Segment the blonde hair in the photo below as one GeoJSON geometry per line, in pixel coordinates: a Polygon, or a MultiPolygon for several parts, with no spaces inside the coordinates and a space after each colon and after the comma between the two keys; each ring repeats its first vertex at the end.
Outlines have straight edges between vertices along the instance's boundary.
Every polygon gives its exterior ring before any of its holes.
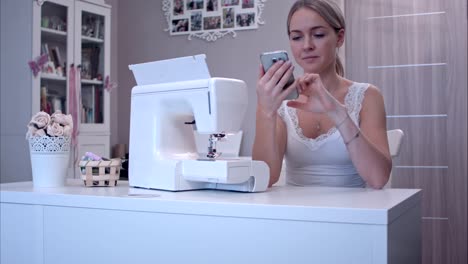
{"type": "MultiPolygon", "coordinates": [[[[302,8],[310,9],[318,13],[335,31],[337,34],[341,29],[345,29],[345,20],[343,14],[341,10],[337,4],[329,0],[297,0],[290,9],[287,20],[287,27],[288,37],[290,34],[290,25],[291,19],[295,12],[302,8]]],[[[344,76],[344,68],[342,63],[337,53],[336,57],[335,70],[340,76],[344,76]]]]}

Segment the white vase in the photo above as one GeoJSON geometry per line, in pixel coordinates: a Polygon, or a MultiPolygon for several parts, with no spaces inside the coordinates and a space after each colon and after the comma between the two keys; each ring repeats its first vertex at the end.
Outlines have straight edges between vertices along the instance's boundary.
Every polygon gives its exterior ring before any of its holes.
{"type": "Polygon", "coordinates": [[[45,187],[59,187],[64,186],[69,164],[70,146],[70,137],[53,137],[43,136],[41,137],[31,137],[29,140],[31,163],[33,182],[33,186],[42,188],[45,187]]]}

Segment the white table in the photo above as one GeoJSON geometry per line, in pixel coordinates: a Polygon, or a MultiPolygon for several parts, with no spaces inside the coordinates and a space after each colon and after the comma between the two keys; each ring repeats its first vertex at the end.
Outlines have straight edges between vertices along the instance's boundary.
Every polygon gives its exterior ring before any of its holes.
{"type": "Polygon", "coordinates": [[[129,188],[126,182],[119,182],[118,187],[84,187],[81,181],[69,181],[66,187],[34,189],[31,182],[0,184],[1,220],[1,263],[201,263],[375,263],[421,263],[420,190],[408,189],[393,189],[377,190],[354,188],[299,187],[288,186],[275,187],[264,193],[242,193],[214,190],[175,192],[158,191],[129,188]]]}

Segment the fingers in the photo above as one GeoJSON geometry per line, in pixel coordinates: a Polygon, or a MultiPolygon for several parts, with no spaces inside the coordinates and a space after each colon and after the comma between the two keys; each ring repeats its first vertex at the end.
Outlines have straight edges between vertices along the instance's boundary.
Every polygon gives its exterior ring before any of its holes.
{"type": "Polygon", "coordinates": [[[318,74],[306,74],[297,80],[299,93],[305,97],[305,101],[301,102],[288,102],[288,106],[307,111],[324,113],[328,112],[336,107],[339,103],[330,93],[324,86],[318,74]]]}
{"type": "Polygon", "coordinates": [[[266,91],[270,93],[275,96],[279,95],[282,89],[289,79],[292,74],[294,67],[291,62],[278,61],[270,67],[270,69],[266,72],[264,72],[263,67],[259,75],[260,78],[258,84],[266,91]],[[264,74],[262,75],[262,71],[264,74]]]}
{"type": "MultiPolygon", "coordinates": [[[[287,86],[286,86],[281,83],[284,83],[282,78],[280,85],[279,83],[279,86],[283,87],[281,94],[279,95],[281,100],[292,99],[297,99],[298,95],[299,97],[299,92],[297,88],[297,80],[289,84],[289,83],[286,83],[287,86]],[[294,97],[293,95],[294,93],[294,97]]],[[[288,76],[288,78],[284,79],[287,81],[285,82],[289,82],[289,81],[292,75],[292,69],[290,75],[289,72],[286,72],[285,77],[288,76]]]]}
{"type": "Polygon", "coordinates": [[[297,82],[298,92],[301,94],[310,95],[313,91],[315,85],[316,87],[316,84],[320,83],[320,76],[317,74],[307,73],[309,74],[305,74],[299,78],[298,78],[297,82]]]}
{"type": "Polygon", "coordinates": [[[292,76],[294,68],[290,68],[284,75],[280,82],[278,84],[279,87],[282,87],[282,91],[280,96],[281,100],[285,100],[296,88],[297,90],[297,80],[293,80],[295,81],[287,86],[289,81],[292,76]]]}
{"type": "Polygon", "coordinates": [[[259,74],[258,79],[260,80],[265,74],[265,72],[263,67],[260,63],[259,68],[259,74]]]}
{"type": "Polygon", "coordinates": [[[315,81],[320,79],[320,76],[317,74],[312,74],[308,73],[310,74],[305,74],[298,79],[298,84],[302,86],[306,87],[311,84],[315,82],[315,81]]]}
{"type": "Polygon", "coordinates": [[[269,83],[271,83],[275,85],[279,82],[282,77],[289,68],[293,66],[291,62],[278,61],[270,67],[270,69],[265,73],[264,77],[267,79],[269,83]]]}
{"type": "MultiPolygon", "coordinates": [[[[293,67],[291,62],[285,62],[279,61],[271,66],[269,70],[265,72],[262,65],[260,66],[259,73],[259,78],[257,84],[257,104],[268,112],[275,112],[279,107],[284,99],[287,97],[288,93],[282,93],[284,87],[293,74],[294,67],[293,67]]],[[[294,89],[295,85],[288,86],[289,92],[290,92],[294,89]]]]}
{"type": "Polygon", "coordinates": [[[307,105],[308,104],[304,103],[294,100],[292,100],[287,102],[287,106],[298,109],[303,110],[307,110],[307,105]]]}

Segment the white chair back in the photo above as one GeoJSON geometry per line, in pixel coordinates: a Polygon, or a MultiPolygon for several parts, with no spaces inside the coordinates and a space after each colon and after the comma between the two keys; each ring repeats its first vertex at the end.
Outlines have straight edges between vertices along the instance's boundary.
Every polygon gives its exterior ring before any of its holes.
{"type": "MultiPolygon", "coordinates": [[[[404,135],[403,131],[400,129],[394,129],[392,130],[388,130],[387,133],[389,148],[390,153],[392,159],[398,156],[399,154],[404,135]]],[[[391,173],[390,176],[389,180],[385,186],[383,187],[386,188],[391,188],[392,177],[391,173]]]]}

